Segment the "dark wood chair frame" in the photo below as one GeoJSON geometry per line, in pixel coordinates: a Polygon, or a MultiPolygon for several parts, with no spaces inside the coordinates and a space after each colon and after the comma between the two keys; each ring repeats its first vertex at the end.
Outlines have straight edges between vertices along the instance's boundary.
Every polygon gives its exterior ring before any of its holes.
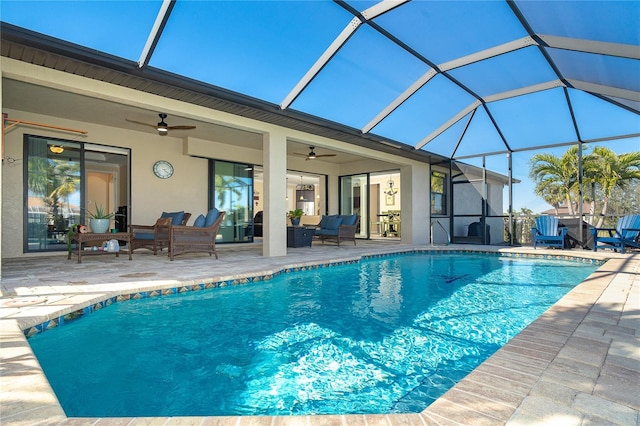
{"type": "Polygon", "coordinates": [[[220,211],[218,217],[212,225],[208,227],[180,226],[170,226],[169,258],[172,262],[175,256],[181,254],[185,253],[206,252],[218,259],[215,243],[218,232],[222,221],[225,215],[225,211],[220,211]]]}
{"type": "MultiPolygon", "coordinates": [[[[129,230],[131,234],[131,239],[130,243],[132,251],[141,248],[146,248],[152,250],[154,255],[157,255],[158,250],[162,251],[165,247],[169,249],[170,245],[170,230],[172,223],[172,219],[170,218],[159,218],[154,225],[129,225],[129,230]],[[153,234],[154,238],[135,238],[136,234],[153,234]]],[[[181,225],[186,225],[192,213],[185,213],[181,225]]]]}

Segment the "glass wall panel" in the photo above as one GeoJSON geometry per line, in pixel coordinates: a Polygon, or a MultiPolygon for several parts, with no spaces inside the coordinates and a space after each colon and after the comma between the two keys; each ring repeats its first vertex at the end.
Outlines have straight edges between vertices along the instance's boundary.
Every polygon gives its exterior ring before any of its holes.
{"type": "Polygon", "coordinates": [[[368,206],[369,202],[369,195],[368,174],[345,176],[340,178],[340,214],[346,215],[355,214],[361,217],[356,233],[356,237],[361,238],[368,238],[368,224],[369,210],[368,206]]]}
{"type": "Polygon", "coordinates": [[[25,163],[25,190],[27,194],[24,247],[25,251],[45,251],[59,249],[66,249],[66,235],[70,226],[80,221],[81,161],[80,163],[81,144],[59,141],[27,135],[26,138],[24,158],[28,159],[25,163]]]}
{"type": "Polygon", "coordinates": [[[248,242],[253,240],[253,230],[252,232],[254,195],[253,186],[253,170],[251,165],[210,160],[213,171],[213,196],[210,202],[210,208],[215,207],[226,213],[221,225],[217,241],[225,243],[234,242],[248,242]]]}
{"type": "Polygon", "coordinates": [[[291,211],[295,209],[301,209],[304,213],[299,224],[311,226],[319,224],[326,205],[326,193],[325,176],[292,171],[287,171],[287,178],[286,201],[286,211],[291,211]]]}
{"type": "Polygon", "coordinates": [[[369,220],[370,236],[375,237],[401,237],[401,186],[400,173],[396,171],[380,173],[371,173],[369,179],[370,196],[369,209],[369,220]]]}

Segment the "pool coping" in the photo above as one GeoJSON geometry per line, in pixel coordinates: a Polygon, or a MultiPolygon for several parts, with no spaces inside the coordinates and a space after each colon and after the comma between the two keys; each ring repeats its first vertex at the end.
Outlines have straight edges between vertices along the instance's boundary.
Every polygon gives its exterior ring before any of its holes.
{"type": "MultiPolygon", "coordinates": [[[[629,300],[629,292],[638,292],[639,282],[640,256],[580,251],[530,250],[525,249],[478,247],[424,247],[390,248],[382,252],[364,253],[330,262],[289,262],[287,267],[263,271],[261,280],[287,271],[315,268],[337,263],[353,263],[365,257],[376,257],[417,251],[498,253],[516,257],[588,259],[607,262],[466,377],[421,413],[411,414],[259,417],[252,416],[164,418],[102,419],[66,418],[25,337],[36,326],[58,326],[54,319],[73,313],[84,315],[101,306],[101,302],[126,294],[135,295],[130,289],[115,290],[107,296],[87,295],[77,298],[77,304],[44,309],[39,314],[0,321],[0,358],[3,362],[2,393],[3,412],[0,417],[3,424],[85,424],[90,423],[109,424],[150,423],[173,424],[281,424],[440,424],[533,424],[540,419],[541,407],[557,407],[563,414],[582,419],[594,417],[594,413],[573,406],[577,396],[584,398],[585,392],[575,392],[572,398],[567,397],[573,392],[564,389],[563,398],[571,403],[562,405],[557,398],[550,398],[535,392],[550,384],[545,374],[554,364],[566,361],[563,352],[572,339],[587,339],[603,344],[607,332],[581,323],[591,314],[609,319],[614,315],[604,315],[598,308],[598,301],[611,286],[616,287],[612,294],[620,294],[620,285],[628,287],[623,293],[629,300]],[[617,279],[623,270],[631,270],[630,275],[617,279]],[[22,377],[28,372],[29,381],[22,377]]],[[[229,275],[211,279],[206,283],[185,282],[181,283],[141,284],[137,292],[159,292],[155,295],[172,294],[182,289],[199,290],[218,285],[235,285],[256,280],[256,273],[229,275]]],[[[630,406],[609,401],[629,419],[634,416],[636,424],[640,416],[634,401],[630,406]]],[[[623,341],[628,346],[628,335],[637,340],[639,318],[630,318],[632,326],[615,324],[618,328],[627,326],[623,341]]]]}

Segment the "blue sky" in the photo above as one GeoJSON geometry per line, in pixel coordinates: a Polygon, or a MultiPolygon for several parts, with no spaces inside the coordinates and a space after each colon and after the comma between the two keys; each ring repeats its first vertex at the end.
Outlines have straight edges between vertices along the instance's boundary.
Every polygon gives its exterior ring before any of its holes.
{"type": "MultiPolygon", "coordinates": [[[[348,27],[354,16],[332,1],[248,1],[196,1],[178,0],[149,65],[277,104],[281,102],[339,33],[348,27]]],[[[361,129],[431,67],[367,25],[361,25],[290,107],[294,109],[361,129]]],[[[439,64],[527,36],[527,32],[504,1],[413,1],[378,17],[374,22],[433,63],[439,64]]],[[[116,1],[1,1],[1,20],[133,61],[138,60],[162,2],[158,0],[116,1]]],[[[482,107],[477,110],[456,155],[505,150],[504,144],[492,121],[496,121],[512,149],[523,149],[533,145],[553,145],[577,140],[563,89],[555,89],[488,103],[489,116],[482,107]]],[[[640,1],[516,2],[536,33],[564,37],[575,37],[610,43],[640,45],[640,1]]],[[[414,146],[474,101],[474,97],[448,78],[438,75],[372,129],[373,133],[414,146]]],[[[556,76],[535,45],[451,70],[450,75],[478,95],[486,96],[554,80],[556,76]]],[[[550,53],[567,78],[603,84],[640,91],[640,61],[554,49],[550,53]]],[[[640,118],[592,95],[572,89],[568,90],[583,141],[640,132],[640,118]]],[[[518,190],[514,208],[527,207],[537,211],[548,208],[529,192],[528,162],[514,155],[514,176],[524,182],[518,190]]],[[[468,121],[468,115],[423,148],[438,154],[450,155],[468,121]]],[[[640,138],[605,143],[617,153],[640,150],[640,138]]],[[[372,1],[347,1],[357,10],[362,11],[377,3],[372,1]]]]}

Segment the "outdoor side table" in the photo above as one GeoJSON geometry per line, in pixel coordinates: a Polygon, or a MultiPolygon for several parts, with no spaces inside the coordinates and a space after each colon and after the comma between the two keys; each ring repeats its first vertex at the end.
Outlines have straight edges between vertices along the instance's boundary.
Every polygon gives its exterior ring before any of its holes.
{"type": "MultiPolygon", "coordinates": [[[[131,238],[132,234],[128,232],[120,232],[116,233],[79,233],[71,236],[71,243],[76,242],[77,244],[78,258],[77,263],[81,263],[81,260],[83,251],[83,243],[99,241],[107,241],[113,239],[120,241],[126,241],[129,258],[129,260],[132,260],[132,253],[131,238]]],[[[119,252],[99,251],[87,251],[87,253],[94,254],[98,253],[101,254],[115,254],[116,257],[119,257],[119,252]]],[[[71,257],[71,250],[68,251],[68,261],[71,257]]]]}
{"type": "Polygon", "coordinates": [[[316,231],[312,228],[307,228],[303,226],[293,227],[295,226],[287,226],[287,247],[294,247],[312,246],[312,239],[316,231]]]}

